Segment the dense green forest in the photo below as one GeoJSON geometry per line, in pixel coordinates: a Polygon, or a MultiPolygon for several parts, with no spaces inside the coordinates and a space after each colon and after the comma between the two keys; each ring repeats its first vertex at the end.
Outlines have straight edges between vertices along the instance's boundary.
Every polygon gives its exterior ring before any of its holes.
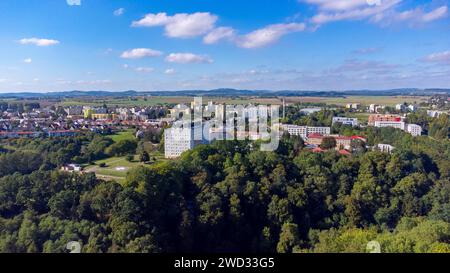
{"type": "MultiPolygon", "coordinates": [[[[178,160],[157,163],[131,170],[123,183],[101,181],[92,174],[73,174],[56,171],[57,167],[72,161],[85,162],[117,153],[136,152],[136,145],[132,143],[113,144],[108,137],[90,135],[73,138],[22,140],[11,140],[0,152],[0,252],[67,252],[66,245],[69,241],[79,241],[82,245],[82,252],[289,252],[364,252],[368,241],[378,240],[383,252],[450,252],[450,142],[446,139],[423,137],[414,138],[400,130],[368,128],[357,132],[367,137],[369,144],[388,143],[397,146],[392,155],[375,151],[356,150],[352,156],[342,156],[333,151],[322,153],[313,153],[305,149],[301,139],[284,135],[276,152],[261,152],[257,142],[241,141],[225,141],[199,146],[185,154],[178,160]]],[[[342,127],[333,130],[354,130],[342,127]]]]}

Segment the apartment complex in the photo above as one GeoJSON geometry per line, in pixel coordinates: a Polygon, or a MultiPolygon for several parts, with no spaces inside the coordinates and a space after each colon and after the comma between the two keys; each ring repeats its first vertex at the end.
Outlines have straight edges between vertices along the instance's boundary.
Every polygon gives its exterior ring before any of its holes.
{"type": "Polygon", "coordinates": [[[407,132],[414,136],[420,136],[422,133],[422,127],[416,124],[407,124],[403,122],[401,117],[390,115],[371,115],[369,118],[369,125],[370,125],[381,128],[386,127],[390,127],[402,130],[407,132]]]}
{"type": "Polygon", "coordinates": [[[286,124],[282,124],[281,127],[282,130],[286,131],[291,135],[295,135],[300,136],[304,139],[307,139],[309,135],[315,134],[326,135],[330,135],[331,131],[331,127],[317,127],[301,126],[286,124]]]}

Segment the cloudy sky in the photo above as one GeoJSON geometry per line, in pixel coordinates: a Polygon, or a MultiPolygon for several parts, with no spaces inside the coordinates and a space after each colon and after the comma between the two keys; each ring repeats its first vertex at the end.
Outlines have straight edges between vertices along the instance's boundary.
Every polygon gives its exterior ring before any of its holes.
{"type": "Polygon", "coordinates": [[[359,89],[385,89],[405,87],[435,87],[450,88],[450,13],[448,0],[411,1],[407,0],[0,0],[0,92],[12,92],[27,91],[36,92],[78,90],[150,90],[210,89],[224,87],[250,89],[340,90],[359,89]]]}

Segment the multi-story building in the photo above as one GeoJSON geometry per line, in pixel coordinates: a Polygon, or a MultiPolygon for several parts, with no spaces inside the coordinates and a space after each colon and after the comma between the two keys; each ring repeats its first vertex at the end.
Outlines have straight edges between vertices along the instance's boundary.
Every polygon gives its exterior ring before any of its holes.
{"type": "Polygon", "coordinates": [[[386,108],[384,107],[386,106],[382,105],[371,104],[370,106],[369,104],[368,111],[371,113],[378,113],[384,109],[386,108]]]}
{"type": "MultiPolygon", "coordinates": [[[[351,137],[336,135],[330,135],[327,137],[332,137],[337,140],[336,141],[336,150],[340,150],[344,149],[349,150],[351,149],[351,144],[352,140],[358,139],[363,141],[364,143],[367,140],[359,136],[351,136],[351,137]]],[[[308,144],[317,145],[317,146],[321,144],[323,139],[325,136],[318,134],[312,134],[308,136],[308,144]]]]}
{"type": "Polygon", "coordinates": [[[368,125],[371,126],[375,126],[375,122],[378,121],[380,121],[385,122],[383,121],[390,122],[401,122],[403,118],[397,115],[389,115],[373,114],[375,115],[370,115],[368,119],[368,125]]]}
{"type": "Polygon", "coordinates": [[[358,119],[356,118],[338,117],[333,117],[332,124],[339,123],[341,123],[345,125],[358,126],[358,119]]]}
{"type": "Polygon", "coordinates": [[[375,122],[374,126],[379,128],[388,127],[396,128],[401,130],[405,130],[405,123],[402,121],[375,121],[375,122]]]}
{"type": "Polygon", "coordinates": [[[406,129],[406,131],[410,133],[411,135],[416,136],[420,136],[422,133],[422,127],[418,125],[414,124],[407,124],[406,129]]]}
{"type": "Polygon", "coordinates": [[[165,143],[165,158],[175,158],[179,157],[182,153],[191,149],[200,144],[203,144],[207,142],[203,135],[203,127],[198,125],[193,127],[191,124],[183,125],[179,126],[170,128],[165,130],[164,135],[165,143]]]}
{"type": "Polygon", "coordinates": [[[282,124],[281,127],[282,130],[286,131],[291,135],[295,135],[300,136],[304,139],[308,139],[308,135],[315,134],[325,135],[324,136],[331,134],[331,128],[329,127],[315,127],[301,126],[285,124],[282,124]]]}

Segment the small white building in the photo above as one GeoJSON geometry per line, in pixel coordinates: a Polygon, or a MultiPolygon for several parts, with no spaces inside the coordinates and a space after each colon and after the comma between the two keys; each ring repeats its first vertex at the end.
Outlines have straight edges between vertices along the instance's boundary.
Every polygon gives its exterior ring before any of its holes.
{"type": "Polygon", "coordinates": [[[375,147],[378,147],[376,148],[382,152],[391,154],[392,152],[395,148],[394,146],[387,144],[379,144],[375,147]]]}
{"type": "Polygon", "coordinates": [[[397,112],[398,111],[404,112],[406,110],[406,106],[403,104],[397,104],[395,108],[396,108],[397,112]]]}
{"type": "Polygon", "coordinates": [[[427,110],[427,114],[429,117],[436,118],[443,114],[445,114],[445,112],[443,111],[431,110],[427,110]]]}
{"type": "Polygon", "coordinates": [[[347,110],[348,109],[352,109],[357,110],[361,108],[361,104],[359,103],[350,103],[346,105],[347,110]]]}
{"type": "Polygon", "coordinates": [[[422,133],[422,127],[418,125],[414,124],[407,124],[406,131],[412,135],[415,136],[420,136],[422,133]]]}
{"type": "Polygon", "coordinates": [[[416,105],[412,104],[408,106],[409,111],[414,112],[415,112],[419,109],[418,108],[416,105]]]}

